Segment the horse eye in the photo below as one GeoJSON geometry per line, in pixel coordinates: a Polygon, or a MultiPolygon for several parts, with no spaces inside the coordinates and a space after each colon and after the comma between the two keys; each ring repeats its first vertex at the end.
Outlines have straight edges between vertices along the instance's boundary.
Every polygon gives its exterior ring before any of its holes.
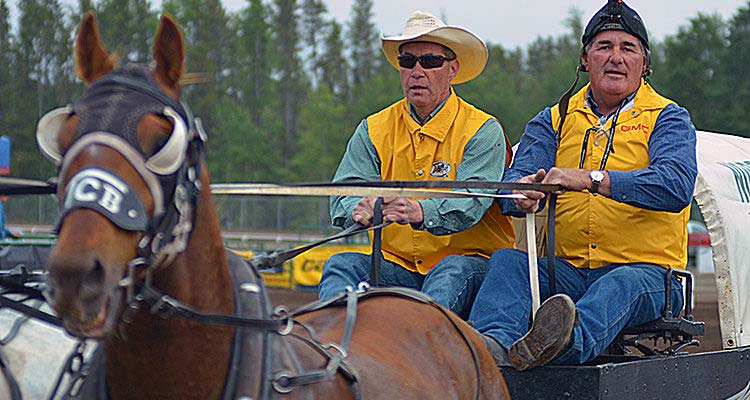
{"type": "Polygon", "coordinates": [[[155,116],[152,118],[148,118],[144,121],[146,126],[140,126],[138,132],[141,145],[148,158],[158,152],[167,142],[172,130],[172,125],[170,119],[160,116],[155,116]]]}

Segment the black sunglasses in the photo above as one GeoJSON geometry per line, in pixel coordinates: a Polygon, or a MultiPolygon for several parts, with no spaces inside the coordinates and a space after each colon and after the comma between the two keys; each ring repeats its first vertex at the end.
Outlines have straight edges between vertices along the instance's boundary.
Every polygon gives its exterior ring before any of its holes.
{"type": "Polygon", "coordinates": [[[417,62],[425,69],[432,69],[441,67],[445,61],[451,61],[456,58],[448,58],[442,55],[426,54],[419,56],[409,53],[403,53],[398,55],[398,63],[401,68],[413,69],[417,62]]]}

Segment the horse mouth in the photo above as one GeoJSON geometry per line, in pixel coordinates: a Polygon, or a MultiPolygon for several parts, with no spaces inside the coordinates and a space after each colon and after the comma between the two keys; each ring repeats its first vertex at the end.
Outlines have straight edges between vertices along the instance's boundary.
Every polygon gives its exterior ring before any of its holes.
{"type": "Polygon", "coordinates": [[[94,318],[86,321],[82,321],[74,322],[69,320],[65,320],[65,328],[71,335],[85,339],[99,339],[108,335],[113,329],[116,323],[118,314],[116,309],[119,309],[119,296],[110,296],[102,305],[94,318]]]}

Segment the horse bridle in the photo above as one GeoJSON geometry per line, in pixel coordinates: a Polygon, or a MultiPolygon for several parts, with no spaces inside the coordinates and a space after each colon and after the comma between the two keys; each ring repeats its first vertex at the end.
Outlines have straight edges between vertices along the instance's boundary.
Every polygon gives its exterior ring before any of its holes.
{"type": "Polygon", "coordinates": [[[145,232],[138,243],[138,255],[127,263],[127,275],[119,284],[127,290],[127,301],[131,306],[136,302],[135,295],[136,278],[140,270],[144,271],[146,285],[150,285],[154,271],[171,263],[178,254],[185,250],[193,227],[201,184],[199,177],[207,137],[199,119],[194,117],[186,104],[174,100],[160,89],[151,71],[146,67],[129,64],[94,83],[87,90],[83,98],[71,106],[52,111],[39,120],[37,135],[40,148],[45,155],[59,166],[58,179],[61,183],[67,176],[72,162],[85,149],[93,145],[102,145],[114,150],[124,157],[146,183],[154,203],[154,210],[151,218],[145,215],[145,208],[133,189],[115,175],[102,168],[84,168],[69,179],[60,208],[59,227],[70,211],[80,208],[94,209],[124,230],[145,232]],[[140,146],[136,130],[137,121],[145,115],[156,113],[172,120],[174,128],[165,145],[149,158],[140,146]],[[64,154],[57,148],[56,136],[63,121],[73,114],[79,115],[79,126],[72,143],[64,154]],[[106,126],[103,131],[93,119],[103,119],[106,126]],[[128,113],[116,112],[125,106],[130,106],[128,113]],[[112,198],[118,203],[112,207],[112,198]]]}

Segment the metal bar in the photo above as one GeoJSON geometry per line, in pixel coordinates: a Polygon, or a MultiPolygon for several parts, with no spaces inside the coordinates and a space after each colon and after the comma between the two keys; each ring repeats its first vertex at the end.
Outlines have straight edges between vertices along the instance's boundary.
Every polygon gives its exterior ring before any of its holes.
{"type": "Polygon", "coordinates": [[[56,193],[57,186],[55,183],[30,179],[9,177],[0,177],[0,195],[24,195],[47,194],[52,194],[56,193]]]}
{"type": "MultiPolygon", "coordinates": [[[[379,284],[379,278],[382,256],[382,228],[374,229],[373,236],[371,259],[371,277],[370,282],[373,287],[377,287],[379,284]]],[[[373,218],[372,225],[380,225],[383,219],[382,212],[382,206],[383,198],[379,197],[376,201],[374,207],[373,218]]]]}
{"type": "Polygon", "coordinates": [[[672,268],[666,270],[665,277],[665,300],[664,317],[668,319],[672,319],[673,315],[671,308],[671,294],[672,286],[671,282],[672,272],[672,268]]]}
{"type": "MultiPolygon", "coordinates": [[[[250,194],[327,196],[334,195],[380,195],[377,193],[371,194],[374,188],[389,189],[394,190],[381,192],[383,196],[422,197],[442,197],[427,189],[468,189],[503,190],[532,190],[550,193],[560,189],[559,185],[531,183],[519,183],[484,181],[380,181],[376,182],[352,182],[289,184],[285,185],[262,183],[219,183],[211,185],[214,194],[250,194]],[[354,188],[369,188],[370,192],[362,194],[362,190],[346,191],[354,188]],[[410,192],[406,189],[420,189],[415,192],[410,192]],[[408,196],[407,193],[415,193],[408,196]]],[[[49,182],[30,179],[9,177],[0,177],[0,195],[18,195],[51,194],[56,192],[57,186],[56,182],[49,182]]],[[[471,193],[462,195],[445,195],[445,197],[483,197],[506,198],[521,198],[514,194],[471,193]]]]}
{"type": "Polygon", "coordinates": [[[547,263],[549,284],[549,295],[552,296],[556,294],[555,257],[555,218],[557,194],[553,192],[549,194],[548,203],[547,233],[548,237],[547,245],[548,247],[547,263]]]}
{"type": "Polygon", "coordinates": [[[685,275],[686,281],[686,285],[685,308],[685,318],[692,321],[693,320],[692,309],[692,301],[693,289],[692,276],[689,272],[685,275]]]}
{"type": "Polygon", "coordinates": [[[469,197],[490,198],[526,198],[522,195],[515,194],[474,193],[434,189],[416,189],[398,188],[355,186],[292,186],[272,184],[211,184],[212,194],[219,195],[266,195],[289,196],[360,196],[420,198],[465,198],[469,197]]]}
{"type": "Polygon", "coordinates": [[[284,185],[291,187],[375,187],[398,188],[415,188],[422,189],[426,188],[437,189],[473,189],[496,190],[530,190],[543,192],[547,193],[556,192],[562,189],[561,185],[552,184],[485,181],[478,181],[474,180],[470,181],[431,180],[429,181],[356,181],[334,182],[302,183],[284,185]]]}
{"type": "Polygon", "coordinates": [[[540,305],[539,276],[538,269],[537,243],[536,238],[535,217],[535,213],[526,213],[525,219],[526,221],[526,234],[527,248],[531,295],[532,301],[532,313],[531,311],[532,321],[540,305]]]}

